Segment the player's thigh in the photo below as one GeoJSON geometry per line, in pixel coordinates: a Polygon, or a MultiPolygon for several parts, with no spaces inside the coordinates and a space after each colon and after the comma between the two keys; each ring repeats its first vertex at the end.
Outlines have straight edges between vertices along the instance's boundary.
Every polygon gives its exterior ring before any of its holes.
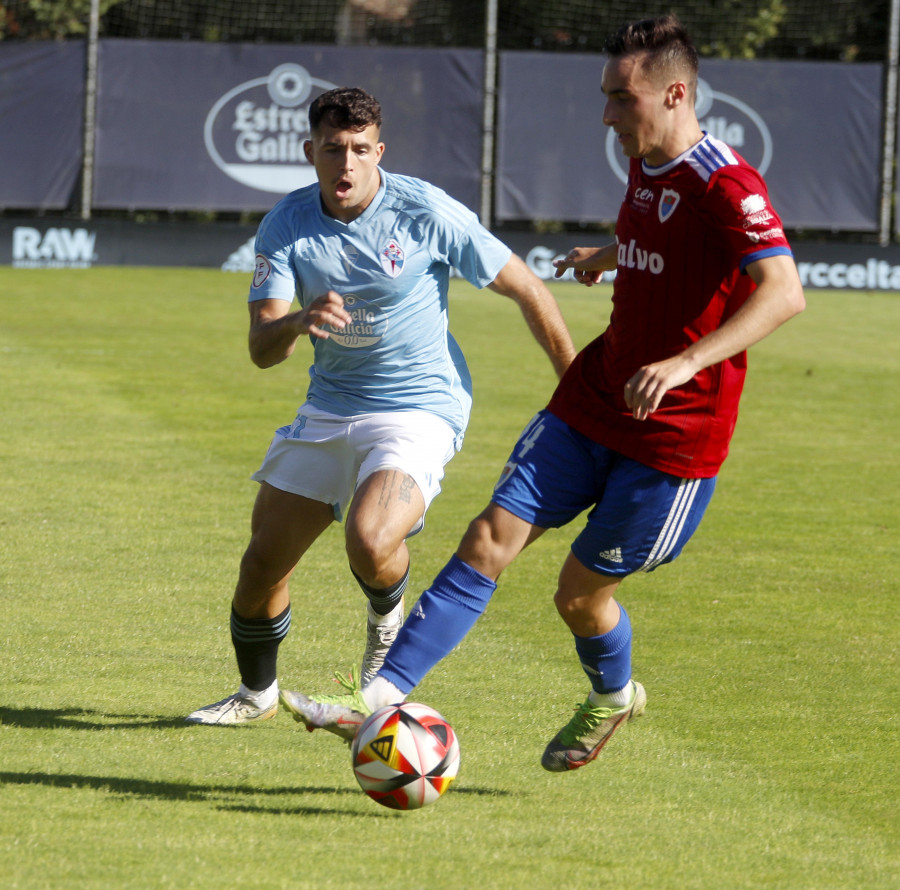
{"type": "Polygon", "coordinates": [[[420,520],[425,511],[425,500],[413,477],[401,469],[388,468],[378,470],[368,475],[357,489],[347,515],[345,532],[349,550],[354,551],[362,549],[377,557],[392,553],[397,549],[420,520]]]}
{"type": "Polygon", "coordinates": [[[613,577],[623,577],[638,571],[648,572],[676,558],[699,525],[713,493],[716,479],[684,479],[654,469],[618,455],[609,471],[603,495],[588,515],[586,526],[573,543],[572,552],[583,565],[596,572],[613,577]]]}
{"type": "Polygon", "coordinates": [[[497,504],[492,502],[470,523],[457,549],[457,556],[472,568],[495,581],[506,567],[517,557],[519,553],[544,533],[545,529],[520,518],[497,504]]]}
{"type": "Polygon", "coordinates": [[[251,538],[242,565],[242,575],[249,573],[265,576],[270,583],[288,576],[296,564],[312,544],[334,520],[333,508],[329,504],[285,491],[262,482],[253,509],[251,524],[251,538]]]}
{"type": "Polygon", "coordinates": [[[364,527],[369,532],[374,526],[383,525],[400,534],[401,540],[420,528],[425,512],[440,491],[445,466],[458,450],[458,436],[446,422],[427,411],[407,411],[368,416],[354,420],[350,434],[351,444],[358,456],[359,466],[356,489],[347,519],[349,535],[364,527]]]}

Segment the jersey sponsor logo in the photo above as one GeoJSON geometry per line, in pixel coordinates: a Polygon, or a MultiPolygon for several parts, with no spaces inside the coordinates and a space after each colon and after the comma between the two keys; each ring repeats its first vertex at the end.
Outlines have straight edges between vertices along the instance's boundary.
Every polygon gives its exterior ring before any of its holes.
{"type": "Polygon", "coordinates": [[[764,241],[779,240],[785,238],[783,228],[777,227],[758,232],[748,230],[747,234],[750,240],[755,243],[759,243],[764,241]]]}
{"type": "Polygon", "coordinates": [[[680,194],[673,190],[664,188],[661,195],[658,207],[658,215],[660,222],[664,222],[671,217],[680,200],[680,194]]]}
{"type": "Polygon", "coordinates": [[[230,178],[242,184],[267,192],[283,194],[313,183],[316,179],[315,171],[305,158],[302,145],[309,135],[308,106],[321,92],[334,88],[332,83],[312,76],[302,65],[287,62],[276,67],[267,75],[236,85],[221,96],[208,112],[204,126],[204,143],[211,160],[230,178]]]}
{"type": "Polygon", "coordinates": [[[95,249],[97,234],[84,228],[73,229],[60,227],[50,227],[43,232],[36,228],[28,226],[16,226],[12,233],[12,266],[18,268],[89,268],[96,259],[95,249]]]}
{"type": "Polygon", "coordinates": [[[395,240],[391,239],[385,247],[380,252],[380,260],[382,267],[390,277],[395,278],[399,276],[403,269],[405,261],[405,255],[403,250],[395,240]]]}
{"type": "MultiPolygon", "coordinates": [[[[770,131],[763,118],[749,105],[736,96],[714,90],[708,82],[701,78],[698,81],[695,109],[702,130],[736,150],[763,176],[771,163],[773,154],[773,143],[770,131]]],[[[621,154],[614,130],[610,128],[607,133],[605,148],[607,160],[613,173],[624,184],[628,178],[628,160],[621,154]]]]}
{"type": "Polygon", "coordinates": [[[260,287],[267,279],[271,271],[271,267],[267,258],[260,254],[256,254],[254,264],[254,272],[252,280],[252,286],[256,288],[260,287]]]}
{"type": "Polygon", "coordinates": [[[743,228],[748,229],[760,225],[768,223],[774,219],[773,214],[767,210],[746,216],[742,224],[743,228]]]}
{"type": "Polygon", "coordinates": [[[769,208],[765,197],[759,194],[752,194],[744,198],[741,202],[740,208],[744,218],[742,225],[746,229],[766,223],[770,221],[774,218],[769,208]]]}
{"type": "Polygon", "coordinates": [[[766,210],[767,206],[765,198],[761,195],[757,194],[752,194],[741,200],[741,211],[746,216],[766,210]]]}
{"type": "Polygon", "coordinates": [[[652,206],[655,196],[653,189],[647,188],[635,189],[632,196],[631,205],[633,209],[645,214],[649,212],[652,206]]]}
{"type": "Polygon", "coordinates": [[[617,248],[617,266],[642,271],[648,270],[655,275],[661,274],[664,268],[664,260],[660,254],[643,249],[638,245],[635,239],[631,239],[627,244],[619,242],[617,248]]]}
{"type": "Polygon", "coordinates": [[[326,326],[331,341],[347,348],[356,349],[374,346],[384,337],[388,327],[388,318],[378,306],[362,299],[354,294],[348,294],[343,296],[345,310],[351,315],[351,321],[344,328],[336,329],[326,326]]]}

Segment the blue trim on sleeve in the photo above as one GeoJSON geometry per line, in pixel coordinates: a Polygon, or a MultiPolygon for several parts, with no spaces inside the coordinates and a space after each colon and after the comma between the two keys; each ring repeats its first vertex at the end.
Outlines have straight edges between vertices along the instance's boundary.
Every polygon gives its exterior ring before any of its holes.
{"type": "Polygon", "coordinates": [[[745,273],[747,265],[758,260],[771,256],[782,255],[793,257],[792,251],[789,247],[783,246],[776,246],[767,249],[756,251],[743,257],[740,262],[739,268],[741,273],[745,273]]]}

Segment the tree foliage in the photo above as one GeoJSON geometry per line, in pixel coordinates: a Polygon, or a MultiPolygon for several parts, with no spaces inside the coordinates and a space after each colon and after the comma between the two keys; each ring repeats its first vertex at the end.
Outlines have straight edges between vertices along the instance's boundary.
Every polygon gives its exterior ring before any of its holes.
{"type": "MultiPolygon", "coordinates": [[[[675,11],[689,29],[703,56],[726,58],[806,58],[854,60],[885,60],[890,0],[648,0],[636,10],[627,0],[554,0],[499,0],[499,48],[564,52],[600,52],[607,35],[627,19],[675,11]]],[[[101,36],[224,41],[335,43],[434,46],[483,46],[486,3],[482,0],[262,0],[252,3],[242,0],[100,0],[101,36]]],[[[0,38],[59,39],[82,37],[86,32],[91,0],[17,0],[0,5],[0,38]]]]}

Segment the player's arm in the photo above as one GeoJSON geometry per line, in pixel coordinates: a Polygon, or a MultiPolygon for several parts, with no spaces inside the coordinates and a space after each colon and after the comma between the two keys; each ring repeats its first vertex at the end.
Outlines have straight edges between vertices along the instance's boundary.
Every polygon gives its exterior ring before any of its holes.
{"type": "Polygon", "coordinates": [[[793,259],[787,255],[776,255],[754,261],[747,266],[746,271],[758,286],[739,309],[717,329],[702,337],[678,355],[666,360],[642,367],[625,384],[624,397],[635,418],[642,421],[656,410],[667,391],[688,381],[703,369],[744,351],[770,334],[785,322],[805,308],[805,300],[801,283],[793,259]]]}
{"type": "Polygon", "coordinates": [[[558,376],[562,376],[575,356],[575,349],[570,335],[556,301],[545,284],[532,272],[521,258],[513,254],[490,285],[490,289],[515,301],[518,305],[534,337],[549,357],[558,376]]]}
{"type": "Polygon", "coordinates": [[[251,359],[259,368],[268,368],[280,363],[291,355],[299,338],[305,335],[326,339],[330,334],[321,326],[328,325],[334,328],[342,328],[351,321],[350,315],[344,308],[342,297],[332,290],[312,301],[307,307],[291,312],[291,304],[287,300],[275,299],[264,299],[249,302],[250,319],[249,346],[251,359]]]}
{"type": "Polygon", "coordinates": [[[559,278],[569,269],[573,269],[575,280],[589,286],[600,282],[603,272],[610,272],[615,270],[617,266],[617,244],[615,242],[601,247],[575,247],[562,259],[554,260],[553,264],[556,268],[555,277],[559,278]]]}

